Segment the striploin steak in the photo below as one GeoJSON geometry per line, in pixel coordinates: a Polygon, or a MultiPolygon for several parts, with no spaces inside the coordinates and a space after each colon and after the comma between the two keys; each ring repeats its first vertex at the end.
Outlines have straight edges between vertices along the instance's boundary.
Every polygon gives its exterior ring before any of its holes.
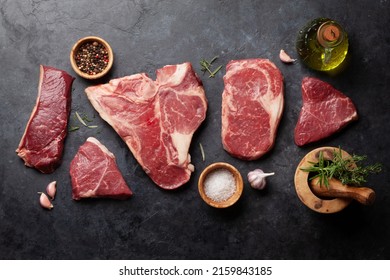
{"type": "Polygon", "coordinates": [[[109,150],[94,137],[89,137],[84,144],[80,146],[78,151],[70,165],[70,173],[72,185],[72,198],[75,200],[79,200],[85,198],[102,198],[125,199],[129,198],[132,194],[132,192],[126,183],[121,173],[116,164],[115,157],[109,150]]]}
{"type": "Polygon", "coordinates": [[[284,104],[284,92],[283,77],[280,71],[272,62],[267,59],[247,59],[241,60],[230,61],[226,68],[226,73],[224,77],[224,90],[222,96],[222,141],[224,149],[233,156],[246,160],[254,160],[259,158],[269,151],[273,147],[277,132],[277,128],[282,115],[284,104]]]}
{"type": "Polygon", "coordinates": [[[58,166],[61,160],[64,146],[64,141],[67,134],[67,127],[70,110],[71,100],[71,89],[74,78],[64,71],[51,67],[40,65],[40,73],[37,99],[21,140],[16,151],[18,156],[24,160],[26,166],[33,167],[43,173],[52,173],[58,166]]]}
{"type": "Polygon", "coordinates": [[[143,73],[111,80],[106,84],[88,87],[85,91],[94,108],[98,111],[101,117],[110,124],[125,142],[138,162],[151,179],[160,187],[166,189],[174,189],[179,187],[189,180],[194,167],[191,163],[191,159],[188,152],[193,134],[206,117],[207,102],[202,84],[189,62],[177,65],[169,65],[157,70],[157,76],[155,82],[143,73]]]}
{"type": "Polygon", "coordinates": [[[302,96],[303,104],[294,133],[294,138],[296,145],[301,146],[323,139],[337,132],[353,121],[358,119],[358,114],[352,100],[326,82],[310,77],[305,77],[302,81],[302,96]]]}

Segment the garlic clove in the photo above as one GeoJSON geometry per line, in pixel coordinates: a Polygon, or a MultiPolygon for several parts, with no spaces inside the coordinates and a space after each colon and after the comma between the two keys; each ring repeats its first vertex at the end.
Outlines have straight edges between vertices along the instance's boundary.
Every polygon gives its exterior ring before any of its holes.
{"type": "Polygon", "coordinates": [[[54,182],[49,183],[46,188],[46,192],[52,201],[53,200],[54,200],[56,193],[56,181],[52,181],[54,182]]]}
{"type": "Polygon", "coordinates": [[[274,175],[276,173],[264,173],[264,171],[260,169],[256,169],[248,173],[247,178],[248,176],[248,180],[251,186],[252,187],[256,189],[262,190],[265,188],[266,184],[266,177],[274,175]]]}
{"type": "Polygon", "coordinates": [[[285,63],[292,63],[296,61],[296,59],[292,59],[283,49],[281,49],[279,55],[280,60],[285,63]]]}
{"type": "Polygon", "coordinates": [[[38,192],[39,195],[40,193],[40,204],[43,208],[51,210],[54,206],[52,204],[50,200],[46,194],[41,192],[38,192]]]}
{"type": "Polygon", "coordinates": [[[261,190],[265,188],[266,184],[266,182],[262,177],[256,176],[254,180],[253,179],[251,183],[252,187],[253,187],[261,190]]]}

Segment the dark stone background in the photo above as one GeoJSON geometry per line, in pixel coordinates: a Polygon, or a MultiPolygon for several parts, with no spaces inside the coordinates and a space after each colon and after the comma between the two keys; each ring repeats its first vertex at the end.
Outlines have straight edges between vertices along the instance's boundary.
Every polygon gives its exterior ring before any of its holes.
{"type": "MultiPolygon", "coordinates": [[[[390,33],[389,26],[390,4],[388,0],[346,1],[339,0],[325,1],[190,1],[89,1],[83,0],[61,1],[44,1],[0,0],[0,57],[1,61],[0,104],[0,259],[390,259],[389,145],[390,73],[389,69],[390,33]],[[155,78],[155,70],[167,64],[177,64],[189,60],[203,81],[209,103],[207,118],[194,137],[190,152],[196,169],[190,182],[177,191],[164,191],[154,185],[137,163],[119,136],[97,115],[84,94],[85,87],[98,82],[106,82],[111,78],[143,72],[155,78]],[[114,66],[109,76],[100,81],[92,82],[77,77],[73,85],[72,116],[77,111],[91,116],[98,129],[82,129],[68,134],[62,164],[53,174],[45,175],[25,166],[15,152],[36,99],[40,63],[65,70],[74,75],[69,62],[69,50],[78,39],[88,35],[100,36],[111,44],[115,53],[114,66]],[[220,133],[221,98],[224,69],[213,80],[202,74],[199,64],[201,58],[210,58],[219,55],[216,65],[226,65],[229,60],[258,57],[271,59],[281,70],[285,79],[285,107],[274,149],[266,156],[252,163],[231,158],[222,148],[220,133]],[[353,203],[341,213],[329,215],[315,213],[301,203],[295,192],[293,180],[296,166],[305,154],[315,148],[325,146],[340,146],[351,153],[368,155],[368,163],[380,162],[385,165],[382,173],[370,177],[367,184],[375,189],[378,198],[373,206],[367,207],[353,203]],[[301,149],[293,143],[293,132],[302,103],[300,86],[303,76],[314,76],[328,82],[351,98],[357,107],[360,119],[335,136],[301,149]],[[90,136],[95,136],[116,155],[118,166],[135,194],[129,201],[97,200],[75,202],[71,198],[69,165],[78,148],[90,136]],[[349,33],[350,53],[345,69],[337,75],[330,75],[309,70],[300,63],[285,65],[278,60],[278,52],[283,48],[295,58],[295,38],[300,27],[310,20],[321,16],[330,17],[340,22],[349,33]],[[235,165],[245,178],[248,171],[258,167],[277,174],[268,180],[268,189],[262,192],[252,189],[246,180],[243,195],[238,204],[229,209],[219,210],[211,208],[202,201],[197,191],[197,181],[202,170],[214,161],[224,161],[235,165]],[[53,211],[46,211],[39,206],[37,193],[53,180],[58,180],[58,191],[53,211]],[[207,159],[202,162],[199,143],[203,145],[207,159]]],[[[70,123],[77,123],[72,117],[70,123]]]]}

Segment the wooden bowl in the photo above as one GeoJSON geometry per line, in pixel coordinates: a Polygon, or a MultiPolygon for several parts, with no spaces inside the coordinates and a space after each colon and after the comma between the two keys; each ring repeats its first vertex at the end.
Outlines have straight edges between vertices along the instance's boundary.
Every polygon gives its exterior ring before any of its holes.
{"type": "Polygon", "coordinates": [[[71,65],[74,71],[80,76],[86,79],[98,79],[102,77],[108,73],[112,67],[114,59],[114,57],[113,52],[111,47],[104,39],[94,36],[90,36],[82,38],[75,43],[70,53],[70,59],[71,65]],[[76,63],[75,55],[80,47],[86,43],[88,43],[89,42],[97,42],[103,45],[106,49],[108,53],[108,63],[102,72],[96,74],[92,74],[92,75],[84,72],[79,69],[76,63]]]}
{"type": "Polygon", "coordinates": [[[205,202],[209,205],[216,208],[226,208],[236,203],[241,196],[243,191],[243,180],[241,175],[239,171],[233,166],[227,163],[219,162],[210,165],[204,169],[199,178],[198,184],[198,188],[200,195],[205,202]],[[215,201],[206,195],[204,188],[204,184],[205,180],[210,173],[219,169],[225,169],[231,172],[235,180],[236,189],[234,193],[231,197],[226,200],[222,201],[215,201]]]}
{"type": "MultiPolygon", "coordinates": [[[[320,150],[323,152],[324,159],[328,160],[332,160],[334,151],[338,151],[340,148],[332,147],[322,147],[313,150],[306,155],[301,161],[298,165],[296,170],[294,179],[295,187],[298,196],[302,203],[311,209],[317,212],[322,213],[335,213],[341,211],[351,203],[352,199],[348,198],[344,198],[324,199],[316,196],[311,190],[309,183],[309,173],[305,171],[301,170],[301,168],[309,167],[318,162],[320,150]]],[[[348,153],[341,149],[342,158],[349,157],[351,156],[348,153]]]]}

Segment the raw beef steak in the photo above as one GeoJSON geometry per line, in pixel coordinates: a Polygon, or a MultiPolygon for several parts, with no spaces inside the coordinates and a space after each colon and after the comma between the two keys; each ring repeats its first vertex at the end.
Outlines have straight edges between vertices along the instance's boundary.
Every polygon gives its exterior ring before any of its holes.
{"type": "Polygon", "coordinates": [[[64,145],[64,140],[67,134],[67,125],[70,111],[71,99],[71,89],[74,78],[64,71],[50,67],[41,65],[37,99],[36,103],[26,127],[22,138],[16,151],[19,157],[23,159],[26,166],[33,167],[43,173],[51,173],[57,168],[61,161],[64,145]]]}
{"type": "Polygon", "coordinates": [[[115,157],[108,149],[95,138],[89,137],[83,145],[79,149],[73,160],[71,162],[70,169],[70,173],[72,184],[72,199],[79,200],[83,198],[98,198],[100,197],[118,199],[128,199],[132,194],[116,164],[115,157]]]}
{"type": "Polygon", "coordinates": [[[283,76],[277,67],[270,61],[266,59],[248,59],[242,60],[230,61],[227,66],[224,81],[225,87],[222,96],[222,141],[224,149],[233,156],[246,160],[254,160],[259,158],[269,151],[273,146],[275,141],[277,130],[284,106],[284,93],[283,76]]]}
{"type": "Polygon", "coordinates": [[[189,180],[194,167],[190,162],[189,148],[193,134],[205,118],[207,107],[207,102],[202,84],[189,62],[178,65],[169,65],[157,70],[157,77],[155,82],[145,74],[136,74],[112,80],[107,84],[89,87],[85,90],[88,97],[93,106],[99,113],[102,118],[109,123],[126,143],[138,162],[153,181],[163,189],[174,189],[181,186],[189,180]]]}
{"type": "Polygon", "coordinates": [[[301,146],[323,139],[337,132],[343,128],[349,123],[358,119],[358,114],[352,100],[334,88],[329,84],[318,79],[309,77],[305,77],[302,81],[302,96],[303,104],[298,121],[296,125],[294,138],[296,145],[301,146]]]}

